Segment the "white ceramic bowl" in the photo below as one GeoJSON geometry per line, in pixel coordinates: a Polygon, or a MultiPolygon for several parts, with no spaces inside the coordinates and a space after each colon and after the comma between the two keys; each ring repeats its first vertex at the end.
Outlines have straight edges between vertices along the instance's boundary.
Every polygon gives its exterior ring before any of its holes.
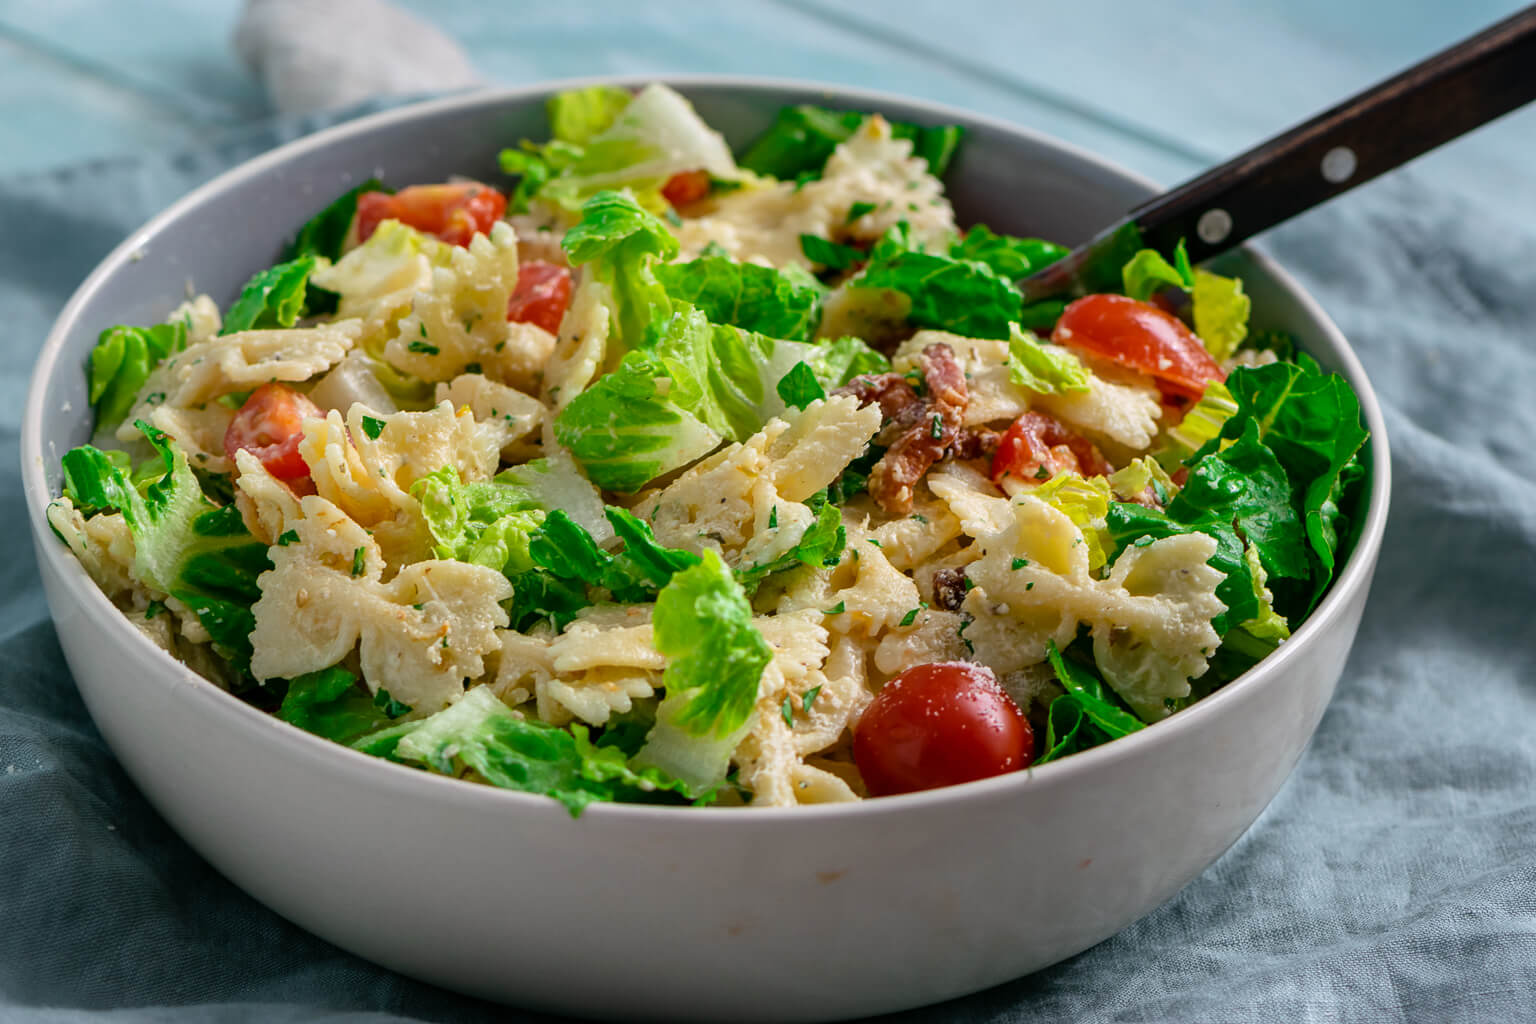
{"type": "MultiPolygon", "coordinates": [[[[627,1018],[764,1020],[838,1018],[910,1007],[968,993],[1041,968],[1103,940],[1169,898],[1227,849],[1270,801],[1302,753],[1340,676],[1366,599],[1387,516],[1388,472],[1382,415],[1361,366],[1330,319],[1272,262],[1251,250],[1229,256],[1224,269],[1244,277],[1260,326],[1285,327],[1359,392],[1370,432],[1368,508],[1357,545],[1327,598],[1287,644],[1253,671],[1166,722],[1056,764],[963,786],[845,806],[749,811],[594,804],[576,821],[552,800],[439,778],[353,752],[266,716],[204,681],[152,645],[120,616],[44,524],[44,507],[60,486],[59,455],[89,438],[83,360],[103,326],[158,321],[183,297],[189,281],[225,302],[251,272],[274,261],[286,236],[334,195],[371,174],[402,185],[462,173],[498,180],[494,157],[501,146],[545,136],[541,87],[469,95],[381,114],[294,143],[227,173],[156,217],[109,255],[67,304],[38,360],[22,431],[23,476],[35,546],[61,643],[93,718],[129,773],[168,821],[221,872],[280,914],[355,953],[421,979],[495,1000],[562,1012],[627,1018]]],[[[1152,186],[1087,154],[1010,125],[919,102],[849,89],[721,78],[671,79],[736,146],[753,137],[783,103],[817,102],[969,129],[948,181],[961,221],[1076,243],[1148,194],[1152,186]]]]}

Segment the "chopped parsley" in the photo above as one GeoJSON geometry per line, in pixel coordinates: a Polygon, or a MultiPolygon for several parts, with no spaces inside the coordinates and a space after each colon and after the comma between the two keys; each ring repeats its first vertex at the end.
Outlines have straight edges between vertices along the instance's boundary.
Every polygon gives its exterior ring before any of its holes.
{"type": "Polygon", "coordinates": [[[781,714],[787,726],[792,729],[794,725],[793,708],[792,700],[790,696],[786,695],[781,705],[781,714]]]}
{"type": "Polygon", "coordinates": [[[915,607],[906,613],[899,623],[900,627],[907,627],[912,625],[921,611],[930,606],[925,602],[920,602],[919,606],[915,607]]]}
{"type": "Polygon", "coordinates": [[[1036,480],[1045,480],[1051,478],[1051,471],[1043,464],[1041,464],[1034,475],[1036,480]]]}
{"type": "Polygon", "coordinates": [[[845,224],[850,224],[867,214],[876,211],[876,204],[865,201],[859,201],[852,204],[845,219],[845,224]]]}
{"type": "Polygon", "coordinates": [[[929,521],[925,516],[919,513],[911,513],[910,518],[922,524],[926,525],[929,521]]]}
{"type": "Polygon", "coordinates": [[[930,431],[931,438],[936,440],[941,438],[943,433],[943,428],[942,417],[937,413],[933,415],[930,431]]]}
{"type": "Polygon", "coordinates": [[[477,362],[470,362],[464,368],[464,373],[479,374],[483,373],[482,363],[477,362]]]}
{"type": "Polygon", "coordinates": [[[392,698],[386,689],[380,688],[374,696],[373,702],[374,706],[380,709],[390,719],[398,718],[411,711],[412,707],[392,698]]]}
{"type": "Polygon", "coordinates": [[[834,607],[824,610],[823,614],[828,615],[835,615],[844,613],[846,610],[846,601],[840,601],[834,607]]]}
{"type": "Polygon", "coordinates": [[[822,688],[820,684],[804,692],[802,700],[802,707],[805,712],[809,713],[814,703],[822,688]]]}
{"type": "Polygon", "coordinates": [[[412,341],[407,346],[409,352],[419,353],[429,355],[438,355],[440,351],[439,347],[424,342],[412,341]]]}
{"type": "Polygon", "coordinates": [[[777,507],[776,505],[771,508],[768,523],[768,529],[776,529],[778,525],[777,507]]]}
{"type": "Polygon", "coordinates": [[[386,425],[385,421],[375,417],[364,415],[362,418],[362,425],[364,433],[371,439],[375,440],[379,438],[386,425]]]}
{"type": "Polygon", "coordinates": [[[287,546],[301,541],[295,529],[289,529],[277,537],[276,544],[279,546],[287,546]]]}
{"type": "Polygon", "coordinates": [[[878,539],[872,537],[870,538],[866,538],[867,542],[879,548],[883,546],[878,539]]]}
{"type": "Polygon", "coordinates": [[[365,547],[358,547],[354,552],[351,569],[351,574],[354,578],[362,576],[365,570],[365,547]]]}
{"type": "Polygon", "coordinates": [[[1011,570],[1017,570],[1027,566],[1030,564],[1028,559],[1020,557],[1014,557],[1011,562],[1011,570]]]}

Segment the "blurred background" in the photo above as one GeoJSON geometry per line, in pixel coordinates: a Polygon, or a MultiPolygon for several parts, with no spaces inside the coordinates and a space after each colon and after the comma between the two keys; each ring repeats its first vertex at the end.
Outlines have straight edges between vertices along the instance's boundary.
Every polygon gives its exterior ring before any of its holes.
{"type": "MultiPolygon", "coordinates": [[[[1168,184],[1183,178],[1516,10],[1511,0],[1401,0],[1397,3],[1325,0],[1191,0],[1175,6],[1104,0],[1049,4],[998,0],[862,3],[845,0],[779,0],[720,3],[565,1],[535,4],[402,0],[394,7],[375,0],[255,0],[244,44],[278,81],[275,97],[231,42],[246,10],[245,0],[57,0],[47,3],[0,1],[0,177],[113,156],[177,152],[252,131],[278,113],[295,73],[309,80],[304,106],[345,106],[372,91],[416,93],[463,86],[467,75],[498,85],[602,73],[720,72],[799,77],[893,90],[1001,116],[1080,143],[1168,184]],[[413,15],[442,32],[399,31],[395,13],[413,15]]],[[[1480,191],[1498,188],[1536,214],[1523,179],[1536,153],[1536,110],[1514,115],[1415,166],[1442,187],[1480,191]]]]}

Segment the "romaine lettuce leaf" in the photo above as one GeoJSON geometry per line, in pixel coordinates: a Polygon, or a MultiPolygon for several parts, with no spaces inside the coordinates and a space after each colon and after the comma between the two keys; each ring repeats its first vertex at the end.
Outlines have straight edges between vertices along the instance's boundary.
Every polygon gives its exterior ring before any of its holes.
{"type": "Polygon", "coordinates": [[[1220,381],[1210,381],[1199,401],[1188,411],[1180,422],[1167,430],[1167,437],[1179,447],[1172,452],[1181,462],[1217,437],[1231,416],[1238,411],[1238,406],[1225,384],[1220,381]]]}
{"type": "MultiPolygon", "coordinates": [[[[679,172],[704,170],[714,179],[733,183],[743,177],[722,137],[705,124],[685,98],[664,84],[652,84],[643,89],[618,111],[606,128],[579,141],[558,138],[545,147],[502,151],[502,169],[542,179],[534,191],[525,194],[520,184],[517,198],[537,197],[575,211],[599,191],[628,188],[646,208],[659,211],[669,208],[660,191],[670,177],[679,172]]],[[[578,134],[591,123],[574,129],[578,134]]]]}
{"type": "Polygon", "coordinates": [[[1309,544],[1318,563],[1308,609],[1321,597],[1333,575],[1345,495],[1351,484],[1364,474],[1358,456],[1369,434],[1362,423],[1359,400],[1342,376],[1322,372],[1313,359],[1301,353],[1297,363],[1275,363],[1255,368],[1239,367],[1228,378],[1227,385],[1240,409],[1224,425],[1219,439],[1208,443],[1196,456],[1208,454],[1224,441],[1240,437],[1251,420],[1257,424],[1259,438],[1275,455],[1301,500],[1299,509],[1309,544]]]}
{"type": "Polygon", "coordinates": [[[1023,238],[994,233],[983,224],[970,227],[964,236],[951,245],[949,254],[953,259],[983,262],[999,275],[1011,281],[1016,281],[1028,276],[1064,257],[1070,250],[1063,246],[1037,238],[1023,238]]]}
{"type": "MultiPolygon", "coordinates": [[[[1068,701],[1077,706],[1083,718],[1106,740],[1122,737],[1146,727],[1134,714],[1120,706],[1104,683],[1092,669],[1073,660],[1063,657],[1053,641],[1047,641],[1047,656],[1058,681],[1067,692],[1053,703],[1051,710],[1053,723],[1056,717],[1055,703],[1068,701]]],[[[1055,756],[1061,756],[1087,747],[1080,740],[1073,748],[1055,756]]],[[[1034,763],[1055,758],[1043,757],[1034,763]]],[[[1052,753],[1053,748],[1048,747],[1048,754],[1052,753]]]]}
{"type": "Polygon", "coordinates": [[[576,722],[567,729],[524,718],[499,701],[487,686],[475,686],[451,706],[419,722],[389,730],[389,744],[379,744],[377,735],[364,737],[353,746],[376,753],[388,749],[391,760],[419,763],[438,773],[456,776],[469,768],[487,782],[503,788],[548,796],[564,805],[574,818],[593,801],[657,802],[683,787],[656,767],[633,769],[620,749],[593,745],[584,726],[576,722]]]}
{"type": "Polygon", "coordinates": [[[133,409],[136,396],[151,373],[162,360],[186,347],[187,323],[179,321],[146,328],[123,326],[112,327],[102,332],[90,354],[88,365],[88,398],[96,412],[96,432],[104,432],[122,422],[133,409]]]}
{"type": "Polygon", "coordinates": [[[628,90],[608,85],[596,85],[579,89],[563,91],[550,97],[546,104],[546,110],[553,138],[562,142],[579,145],[610,128],[615,120],[630,104],[632,96],[628,90]]]}
{"type": "Polygon", "coordinates": [[[1010,324],[1019,321],[1022,299],[1010,282],[985,263],[923,252],[912,247],[908,233],[899,227],[887,233],[873,248],[868,266],[850,283],[859,288],[885,288],[905,295],[911,304],[906,318],[914,327],[936,329],[974,338],[1010,338],[1010,324]]]}
{"type": "Polygon", "coordinates": [[[682,781],[691,795],[707,792],[722,781],[736,743],[750,726],[762,673],[772,657],[772,649],[752,624],[752,612],[744,591],[716,552],[708,548],[699,564],[676,574],[658,596],[653,615],[653,643],[668,660],[662,681],[667,695],[658,709],[657,723],[634,763],[659,768],[682,781]]]}
{"type": "Polygon", "coordinates": [[[409,491],[420,502],[422,515],[433,538],[435,555],[492,568],[511,576],[533,568],[528,549],[530,532],[544,522],[544,510],[526,486],[504,479],[461,483],[454,467],[446,466],[417,480],[409,491]]]}
{"type": "MultiPolygon", "coordinates": [[[[1186,290],[1192,288],[1195,282],[1192,271],[1188,276],[1173,264],[1169,263],[1158,251],[1151,249],[1140,249],[1122,269],[1123,288],[1126,295],[1139,301],[1148,301],[1159,288],[1170,286],[1186,290]]],[[[1182,252],[1182,240],[1179,244],[1182,252]]]]}
{"type": "Polygon", "coordinates": [[[660,219],[640,207],[632,196],[618,192],[600,192],[582,205],[582,220],[567,232],[561,244],[574,266],[593,264],[590,271],[596,279],[610,285],[614,299],[615,337],[624,348],[640,347],[646,341],[648,327],[671,312],[674,304],[657,276],[657,262],[672,259],[678,252],[678,242],[660,219]]]}
{"type": "Polygon", "coordinates": [[[849,336],[816,343],[805,361],[825,389],[829,392],[845,385],[856,376],[889,372],[891,368],[889,360],[859,338],[849,336]]]}
{"type": "Polygon", "coordinates": [[[734,574],[749,594],[755,592],[760,583],[771,574],[804,565],[819,568],[834,566],[839,562],[846,545],[846,529],[842,524],[840,507],[828,500],[826,493],[821,491],[807,502],[816,517],[791,549],[769,562],[737,567],[734,574]]]}
{"type": "Polygon", "coordinates": [[[224,317],[220,334],[225,335],[247,330],[292,327],[303,309],[309,277],[320,264],[318,258],[311,254],[269,268],[254,275],[247,283],[224,317]]]}
{"type": "Polygon", "coordinates": [[[1260,441],[1259,425],[1249,418],[1243,433],[1230,444],[1201,456],[1191,464],[1186,482],[1168,507],[1169,516],[1179,522],[1194,523],[1211,516],[1236,525],[1251,544],[1255,546],[1266,571],[1275,576],[1304,580],[1312,575],[1307,553],[1307,541],[1291,481],[1273,451],[1260,441]]]}
{"type": "Polygon", "coordinates": [[[1108,549],[1111,542],[1105,527],[1105,518],[1113,497],[1109,481],[1103,476],[1085,477],[1073,471],[1057,475],[1031,489],[1030,493],[1067,516],[1080,530],[1087,548],[1090,571],[1096,572],[1108,561],[1108,549]]]}
{"type": "MultiPolygon", "coordinates": [[[[826,163],[837,147],[853,135],[868,115],[862,112],[834,110],[808,105],[782,107],[772,126],[748,147],[740,162],[741,168],[785,180],[819,178],[826,163]]],[[[926,160],[933,176],[942,178],[963,137],[963,129],[954,125],[929,127],[903,122],[891,122],[892,136],[913,142],[913,155],[926,160]]]]}
{"type": "Polygon", "coordinates": [[[1040,394],[1089,391],[1091,375],[1074,353],[1060,346],[1043,342],[1032,332],[1011,323],[1009,342],[1009,378],[1012,383],[1040,394]]]}
{"type": "Polygon", "coordinates": [[[361,686],[355,674],[340,665],[296,677],[288,681],[288,687],[276,716],[309,732],[340,743],[349,743],[367,734],[389,726],[393,720],[410,711],[409,707],[390,699],[385,689],[372,696],[361,686]]]}
{"type": "Polygon", "coordinates": [[[212,638],[214,649],[242,674],[248,667],[251,651],[249,635],[255,623],[250,607],[261,595],[255,579],[271,567],[266,547],[249,535],[235,506],[215,507],[204,495],[183,451],[172,439],[143,421],[135,422],[162,459],[163,475],[145,487],[142,495],[109,456],[92,446],[83,446],[66,453],[62,458],[65,494],[81,508],[121,511],[134,539],[133,577],[152,589],[176,598],[190,608],[212,638]]]}
{"type": "Polygon", "coordinates": [[[736,326],[768,337],[809,341],[817,325],[825,288],[804,269],[792,265],[781,269],[739,262],[720,256],[707,256],[684,263],[664,264],[656,268],[656,276],[671,297],[699,308],[712,322],[736,326]]]}
{"type": "Polygon", "coordinates": [[[1241,279],[1221,276],[1202,270],[1195,270],[1192,290],[1194,330],[1214,359],[1221,363],[1230,358],[1247,336],[1251,301],[1244,292],[1241,279]]]}

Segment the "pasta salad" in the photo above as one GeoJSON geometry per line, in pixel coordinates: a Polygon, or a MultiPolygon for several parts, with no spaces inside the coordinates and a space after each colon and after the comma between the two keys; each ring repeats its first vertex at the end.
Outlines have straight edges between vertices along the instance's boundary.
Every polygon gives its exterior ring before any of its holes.
{"type": "Polygon", "coordinates": [[[1356,396],[1279,334],[1252,331],[1242,283],[1149,249],[1127,253],[1119,291],[1026,306],[1013,283],[1066,254],[1058,244],[957,225],[942,179],[963,132],[814,107],[792,107],[738,156],[673,89],[654,84],[635,93],[600,85],[549,100],[550,139],[504,150],[505,182],[356,187],[303,225],[280,263],[256,274],[226,310],[199,294],[158,325],[104,330],[87,365],[96,438],[63,456],[63,488],[47,519],[108,597],[145,636],[230,693],[302,729],[407,766],[556,798],[574,814],[593,801],[772,806],[847,801],[965,782],[1067,757],[1173,715],[1274,651],[1323,596],[1348,547],[1366,437],[1356,396]]]}

